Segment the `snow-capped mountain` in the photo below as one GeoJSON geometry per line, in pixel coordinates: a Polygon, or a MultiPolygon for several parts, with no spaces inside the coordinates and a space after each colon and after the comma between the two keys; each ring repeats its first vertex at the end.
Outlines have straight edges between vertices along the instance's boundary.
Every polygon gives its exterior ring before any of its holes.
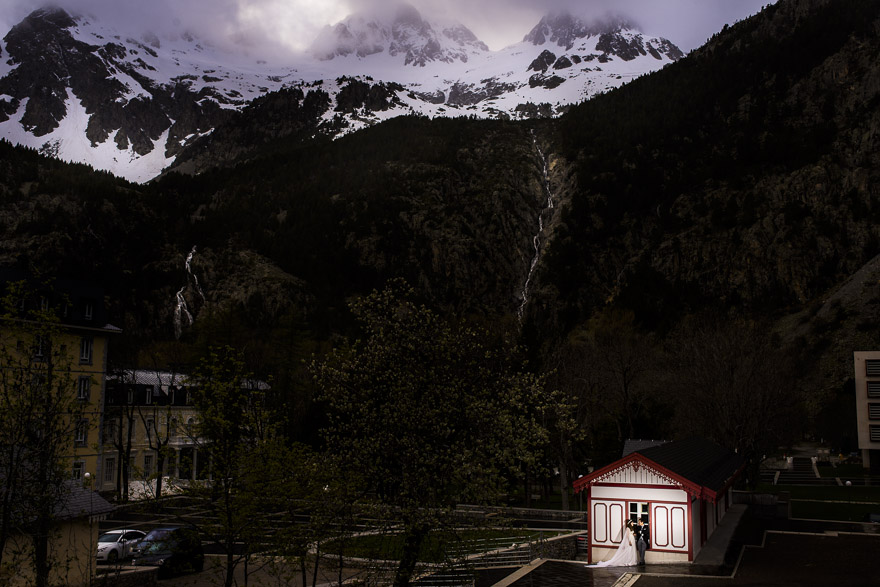
{"type": "Polygon", "coordinates": [[[469,57],[485,54],[490,50],[469,29],[458,23],[434,25],[424,19],[416,9],[409,5],[400,5],[393,8],[387,17],[380,15],[352,15],[336,25],[326,27],[312,45],[310,52],[319,59],[325,60],[352,55],[362,58],[384,52],[393,57],[402,55],[404,65],[424,66],[432,62],[468,62],[469,57]]]}
{"type": "Polygon", "coordinates": [[[0,43],[0,138],[41,150],[65,160],[83,162],[134,181],[148,181],[173,164],[197,143],[203,151],[207,136],[254,113],[272,122],[263,140],[277,139],[294,128],[305,137],[321,134],[336,136],[403,114],[513,118],[558,115],[569,105],[610,89],[680,58],[681,50],[665,39],[644,36],[625,18],[590,23],[565,14],[545,17],[520,43],[492,52],[461,24],[430,22],[412,7],[398,7],[384,15],[353,15],[320,33],[310,52],[289,63],[272,65],[226,49],[209,46],[185,32],[131,36],[103,26],[99,18],[70,15],[59,9],[39,9],[10,30],[0,43]],[[292,125],[279,111],[300,118],[292,125]],[[280,99],[262,100],[281,89],[280,99]],[[256,112],[270,104],[273,112],[256,112]]]}
{"type": "Polygon", "coordinates": [[[223,122],[231,111],[242,108],[253,99],[281,87],[291,76],[291,70],[277,70],[208,49],[187,33],[169,39],[150,34],[138,39],[122,36],[91,18],[74,18],[58,8],[35,11],[7,33],[0,48],[0,137],[72,161],[83,162],[136,181],[148,180],[168,165],[186,144],[223,122]]]}
{"type": "Polygon", "coordinates": [[[653,57],[661,60],[665,57],[674,60],[682,58],[683,54],[675,45],[666,39],[653,37],[644,38],[636,24],[630,19],[621,15],[613,15],[588,22],[567,13],[557,13],[546,16],[524,37],[523,41],[539,46],[549,43],[554,44],[568,51],[581,52],[589,50],[602,55],[613,55],[627,61],[649,54],[653,57]]]}

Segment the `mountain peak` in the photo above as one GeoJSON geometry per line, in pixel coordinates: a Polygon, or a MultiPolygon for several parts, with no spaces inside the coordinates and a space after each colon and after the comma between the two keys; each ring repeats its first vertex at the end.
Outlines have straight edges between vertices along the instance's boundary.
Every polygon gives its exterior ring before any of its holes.
{"type": "Polygon", "coordinates": [[[382,52],[394,57],[402,54],[406,65],[424,66],[429,62],[437,61],[450,63],[456,61],[467,62],[469,56],[487,52],[488,48],[466,27],[458,23],[444,25],[430,22],[412,5],[403,3],[377,13],[361,13],[350,15],[335,25],[325,27],[312,45],[310,52],[321,61],[353,55],[362,59],[382,52]]]}
{"type": "Polygon", "coordinates": [[[625,30],[638,31],[639,27],[628,17],[618,14],[608,14],[602,17],[588,22],[567,12],[559,12],[545,15],[537,25],[524,37],[523,41],[538,45],[542,45],[549,41],[567,49],[571,48],[578,39],[606,34],[615,34],[625,30]]]}

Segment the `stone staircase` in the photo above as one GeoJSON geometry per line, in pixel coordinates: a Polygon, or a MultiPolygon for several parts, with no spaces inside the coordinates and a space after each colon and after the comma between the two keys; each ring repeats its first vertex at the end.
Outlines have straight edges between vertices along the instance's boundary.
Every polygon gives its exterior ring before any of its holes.
{"type": "Polygon", "coordinates": [[[793,457],[790,468],[779,471],[775,481],[775,485],[837,485],[836,479],[832,478],[824,478],[819,476],[810,457],[793,457]]]}

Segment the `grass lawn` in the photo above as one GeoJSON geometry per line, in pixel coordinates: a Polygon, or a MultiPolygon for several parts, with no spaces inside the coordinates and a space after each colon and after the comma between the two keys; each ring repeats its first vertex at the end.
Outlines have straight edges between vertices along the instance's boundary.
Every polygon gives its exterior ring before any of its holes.
{"type": "Polygon", "coordinates": [[[865,477],[865,468],[858,464],[842,464],[835,467],[826,465],[824,466],[817,466],[819,473],[822,477],[828,477],[830,478],[839,477],[843,482],[848,478],[852,479],[865,477]]]}
{"type": "Polygon", "coordinates": [[[830,520],[859,522],[864,520],[865,515],[869,513],[880,513],[880,504],[854,504],[817,501],[791,501],[791,517],[796,518],[830,520]]]}
{"type": "Polygon", "coordinates": [[[880,486],[812,486],[760,484],[756,490],[759,493],[770,493],[774,494],[787,493],[793,499],[837,501],[851,501],[880,503],[880,486]]]}
{"type": "MultiPolygon", "coordinates": [[[[530,538],[536,541],[541,534],[545,538],[558,535],[558,532],[531,532],[513,529],[475,529],[456,532],[432,532],[424,542],[419,557],[420,562],[439,563],[446,561],[447,547],[454,549],[458,553],[479,552],[485,549],[480,547],[488,541],[494,541],[516,543],[528,542],[530,538]]],[[[379,534],[359,536],[345,541],[343,556],[380,560],[401,560],[403,541],[400,533],[379,534]]],[[[338,554],[338,544],[324,544],[324,552],[338,554]]]]}
{"type": "Polygon", "coordinates": [[[798,518],[849,521],[862,521],[866,513],[880,513],[880,486],[806,486],[760,484],[756,491],[760,493],[787,493],[791,500],[791,517],[798,518]]]}

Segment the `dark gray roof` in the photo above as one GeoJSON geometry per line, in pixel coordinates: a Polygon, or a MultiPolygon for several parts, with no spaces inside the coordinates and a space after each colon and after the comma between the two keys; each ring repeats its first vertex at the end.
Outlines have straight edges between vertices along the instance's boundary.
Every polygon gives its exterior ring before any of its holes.
{"type": "Polygon", "coordinates": [[[664,440],[654,440],[632,439],[627,439],[625,441],[621,457],[625,457],[634,452],[639,452],[645,449],[663,444],[669,441],[664,440]]]}
{"type": "Polygon", "coordinates": [[[116,508],[97,493],[83,487],[79,481],[69,481],[66,486],[67,492],[66,496],[56,508],[56,517],[64,520],[81,517],[108,514],[116,508]]]}
{"type": "Polygon", "coordinates": [[[641,455],[685,479],[714,491],[720,491],[742,467],[745,462],[744,458],[735,452],[720,446],[705,438],[693,437],[667,443],[637,451],[641,455]]]}

